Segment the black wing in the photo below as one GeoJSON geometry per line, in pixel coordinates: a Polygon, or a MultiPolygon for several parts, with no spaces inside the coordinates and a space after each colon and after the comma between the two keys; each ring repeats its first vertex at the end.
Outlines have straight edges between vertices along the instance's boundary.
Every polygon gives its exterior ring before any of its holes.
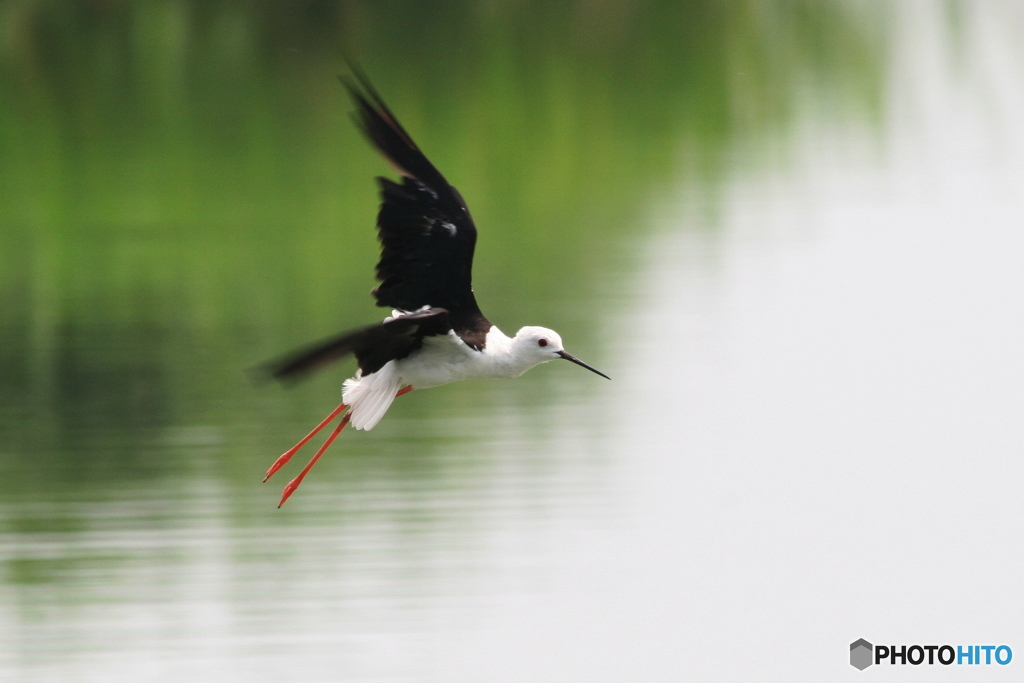
{"type": "Polygon", "coordinates": [[[443,309],[435,308],[422,311],[343,333],[294,352],[266,364],[260,370],[279,380],[298,380],[324,364],[341,358],[353,353],[363,374],[367,375],[377,371],[389,361],[404,358],[420,347],[424,336],[442,334],[450,328],[448,312],[443,309]]]}
{"type": "Polygon", "coordinates": [[[481,313],[472,291],[472,265],[477,233],[464,200],[420,150],[364,76],[354,69],[359,84],[343,80],[357,106],[356,118],[370,140],[402,177],[401,184],[380,177],[382,203],[376,223],[383,250],[375,272],[381,284],[373,291],[379,305],[406,311],[416,311],[424,307],[442,308],[448,311],[452,328],[470,346],[480,350],[491,325],[481,313]]]}

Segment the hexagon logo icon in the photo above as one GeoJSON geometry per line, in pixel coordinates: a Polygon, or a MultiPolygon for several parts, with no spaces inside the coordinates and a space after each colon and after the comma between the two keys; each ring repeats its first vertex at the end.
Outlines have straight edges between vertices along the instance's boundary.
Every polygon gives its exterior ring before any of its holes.
{"type": "Polygon", "coordinates": [[[873,645],[862,638],[850,644],[850,664],[859,670],[863,670],[872,664],[873,645]]]}

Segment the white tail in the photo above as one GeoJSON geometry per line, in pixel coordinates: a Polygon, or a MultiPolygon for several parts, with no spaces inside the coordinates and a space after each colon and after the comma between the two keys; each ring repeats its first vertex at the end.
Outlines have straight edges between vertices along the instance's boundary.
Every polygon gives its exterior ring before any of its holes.
{"type": "Polygon", "coordinates": [[[402,379],[394,370],[392,364],[387,364],[383,369],[367,376],[358,375],[344,382],[342,401],[350,406],[351,424],[355,429],[370,430],[378,423],[388,410],[402,384],[402,379]]]}

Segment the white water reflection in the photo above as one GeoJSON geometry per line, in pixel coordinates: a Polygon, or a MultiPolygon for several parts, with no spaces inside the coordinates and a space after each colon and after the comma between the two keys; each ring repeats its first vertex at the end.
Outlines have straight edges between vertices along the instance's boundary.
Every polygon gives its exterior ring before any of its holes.
{"type": "MultiPolygon", "coordinates": [[[[849,671],[848,644],[861,637],[883,643],[1005,643],[1023,651],[1020,633],[1023,520],[1020,492],[1024,487],[1024,358],[1024,128],[1022,16],[1003,6],[960,6],[966,14],[957,40],[927,3],[900,17],[882,147],[812,107],[785,163],[776,168],[738,167],[726,191],[719,233],[677,229],[699,221],[696,211],[669,207],[661,217],[664,232],[648,249],[649,270],[637,285],[635,311],[608,328],[617,352],[613,471],[618,507],[613,524],[556,527],[550,565],[558,588],[534,601],[507,600],[501,607],[510,623],[472,641],[488,654],[473,664],[500,661],[501,680],[762,680],[769,662],[788,680],[833,680],[849,671]]],[[[907,675],[902,671],[871,671],[872,675],[907,675]]]]}
{"type": "Polygon", "coordinates": [[[965,4],[956,37],[932,4],[901,5],[882,135],[835,122],[827,106],[806,101],[803,119],[777,165],[742,145],[714,213],[717,230],[701,231],[702,212],[669,196],[655,216],[661,230],[643,250],[644,269],[627,294],[607,293],[625,311],[609,320],[607,361],[579,352],[615,378],[613,385],[563,372],[557,382],[538,373],[509,384],[503,399],[524,406],[530,391],[561,392],[550,416],[531,415],[486,403],[438,426],[388,416],[393,428],[443,440],[448,429],[469,435],[429,461],[390,462],[391,471],[369,457],[326,460],[302,489],[302,504],[257,520],[209,476],[192,476],[174,493],[164,487],[121,492],[116,503],[84,503],[81,510],[18,507],[21,516],[83,519],[86,529],[4,534],[2,553],[21,557],[17,571],[58,574],[61,580],[20,581],[18,592],[0,596],[1,674],[12,680],[758,680],[772,661],[788,680],[831,680],[848,671],[847,644],[859,637],[886,642],[1003,643],[1024,654],[1019,635],[1022,517],[1024,290],[1024,197],[1024,92],[1021,73],[1024,20],[1005,5],[965,4]]]}

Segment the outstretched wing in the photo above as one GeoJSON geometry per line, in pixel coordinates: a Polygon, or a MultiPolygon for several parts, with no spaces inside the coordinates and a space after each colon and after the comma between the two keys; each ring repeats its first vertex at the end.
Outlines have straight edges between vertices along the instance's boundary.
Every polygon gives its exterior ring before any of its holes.
{"type": "Polygon", "coordinates": [[[447,310],[434,308],[389,319],[384,322],[349,331],[298,350],[266,364],[260,369],[270,376],[280,380],[298,380],[324,364],[341,358],[353,353],[363,374],[367,375],[377,371],[389,361],[404,358],[420,347],[425,336],[445,333],[450,327],[447,310]]]}
{"type": "Polygon", "coordinates": [[[481,314],[472,291],[472,264],[477,232],[464,201],[459,193],[429,161],[394,116],[364,76],[355,70],[358,84],[343,79],[357,106],[356,119],[374,145],[402,177],[401,183],[380,177],[382,203],[376,223],[383,250],[375,272],[381,284],[373,291],[379,305],[405,311],[416,311],[426,307],[448,310],[452,327],[469,345],[480,348],[490,324],[481,314]]]}

